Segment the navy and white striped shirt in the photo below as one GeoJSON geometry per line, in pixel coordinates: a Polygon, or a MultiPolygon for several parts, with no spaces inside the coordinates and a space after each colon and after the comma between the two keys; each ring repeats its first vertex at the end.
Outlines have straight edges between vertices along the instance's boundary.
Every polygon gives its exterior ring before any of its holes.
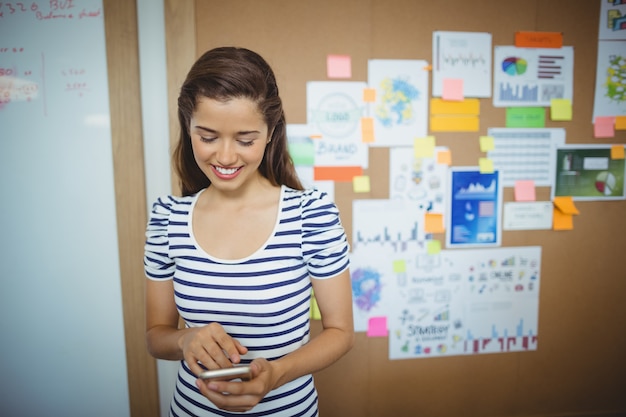
{"type": "MultiPolygon", "coordinates": [[[[242,362],[247,363],[258,357],[274,360],[292,352],[309,341],[309,312],[311,292],[311,279],[326,279],[336,276],[349,267],[349,248],[336,206],[325,193],[315,190],[300,191],[282,186],[279,213],[273,232],[264,245],[245,259],[229,260],[217,259],[201,249],[194,238],[191,221],[193,208],[201,192],[189,197],[161,197],[154,203],[147,229],[144,261],[146,276],[153,280],[173,280],[177,308],[187,327],[202,326],[212,322],[219,322],[228,333],[248,348],[248,353],[242,357],[242,362]]],[[[312,376],[308,375],[293,381],[269,393],[264,400],[246,415],[263,416],[317,416],[317,396],[312,376]]],[[[195,385],[195,377],[182,360],[170,413],[174,416],[227,416],[231,414],[218,409],[199,393],[195,385]]]]}

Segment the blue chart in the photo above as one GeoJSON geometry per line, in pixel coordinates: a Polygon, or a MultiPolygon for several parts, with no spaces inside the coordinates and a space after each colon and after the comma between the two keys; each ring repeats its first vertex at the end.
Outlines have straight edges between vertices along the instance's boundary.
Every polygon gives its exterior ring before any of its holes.
{"type": "Polygon", "coordinates": [[[499,100],[504,101],[531,102],[538,102],[538,86],[536,85],[533,87],[526,85],[514,85],[514,86],[509,83],[501,83],[499,86],[499,100]]]}

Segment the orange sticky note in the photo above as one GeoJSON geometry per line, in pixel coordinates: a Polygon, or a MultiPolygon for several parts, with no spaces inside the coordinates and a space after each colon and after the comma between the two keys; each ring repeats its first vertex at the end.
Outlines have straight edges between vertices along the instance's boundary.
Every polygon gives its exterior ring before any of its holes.
{"type": "Polygon", "coordinates": [[[353,166],[339,167],[333,166],[325,167],[315,166],[313,170],[314,176],[314,181],[321,181],[328,180],[340,182],[352,182],[354,177],[363,175],[363,168],[360,166],[353,166]]]}
{"type": "Polygon", "coordinates": [[[611,159],[625,159],[625,149],[624,145],[613,145],[611,148],[611,159]]]}
{"type": "Polygon", "coordinates": [[[459,101],[463,101],[464,97],[463,86],[463,79],[451,79],[447,78],[443,80],[443,86],[442,97],[444,100],[459,101]]]}
{"type": "Polygon", "coordinates": [[[375,141],[374,134],[374,119],[370,117],[363,117],[361,120],[361,124],[362,142],[367,143],[371,143],[375,141]]]}
{"type": "Polygon", "coordinates": [[[563,34],[559,32],[546,32],[524,31],[519,31],[515,33],[515,46],[518,47],[545,48],[561,48],[563,45],[563,34]]]}
{"type": "Polygon", "coordinates": [[[362,176],[357,176],[353,177],[353,191],[356,193],[366,193],[370,192],[371,189],[370,184],[370,177],[361,175],[362,176]]]}
{"type": "Polygon", "coordinates": [[[442,164],[450,166],[452,162],[451,159],[451,151],[447,149],[446,150],[442,150],[437,152],[437,162],[438,164],[442,164]]]}
{"type": "Polygon", "coordinates": [[[615,130],[626,130],[626,116],[616,116],[615,119],[615,130]]]}
{"type": "Polygon", "coordinates": [[[615,136],[615,128],[614,130],[615,122],[615,117],[596,117],[594,121],[594,138],[609,138],[615,136]]]}
{"type": "Polygon", "coordinates": [[[328,78],[351,78],[351,57],[348,55],[327,55],[327,74],[328,78]]]}
{"type": "Polygon", "coordinates": [[[369,317],[368,322],[367,337],[385,337],[388,335],[387,322],[387,317],[369,317]]]}
{"type": "Polygon", "coordinates": [[[554,198],[553,203],[558,210],[565,214],[574,215],[578,215],[579,213],[578,209],[577,209],[574,204],[572,196],[559,196],[554,198]]]}
{"type": "Polygon", "coordinates": [[[566,214],[555,208],[553,210],[553,230],[573,230],[573,215],[569,214],[566,214]]]}
{"type": "Polygon", "coordinates": [[[426,233],[441,233],[445,232],[445,228],[443,222],[443,215],[438,213],[425,213],[425,224],[424,228],[426,233]]]}
{"type": "Polygon", "coordinates": [[[515,201],[535,201],[536,199],[535,184],[533,180],[516,180],[514,190],[515,201]]]}
{"type": "Polygon", "coordinates": [[[479,116],[447,115],[432,115],[430,118],[430,129],[434,132],[458,132],[462,131],[473,132],[479,130],[479,116]]]}
{"type": "Polygon", "coordinates": [[[363,101],[366,102],[375,102],[376,100],[376,89],[372,88],[365,88],[363,91],[363,101]]]}

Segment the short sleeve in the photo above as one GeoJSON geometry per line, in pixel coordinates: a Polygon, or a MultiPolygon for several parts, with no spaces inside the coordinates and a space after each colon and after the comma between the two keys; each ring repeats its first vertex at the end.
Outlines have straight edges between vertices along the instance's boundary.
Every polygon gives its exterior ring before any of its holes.
{"type": "Polygon", "coordinates": [[[172,279],[175,267],[173,260],[169,256],[169,247],[168,230],[169,218],[172,211],[172,201],[171,197],[161,197],[153,204],[146,230],[146,237],[144,259],[144,269],[146,277],[153,280],[165,280],[172,279]]]}
{"type": "Polygon", "coordinates": [[[334,277],[349,267],[349,247],[344,229],[341,223],[338,209],[335,204],[326,193],[315,190],[303,192],[302,201],[302,248],[304,259],[308,266],[309,273],[312,278],[323,279],[334,277]]]}

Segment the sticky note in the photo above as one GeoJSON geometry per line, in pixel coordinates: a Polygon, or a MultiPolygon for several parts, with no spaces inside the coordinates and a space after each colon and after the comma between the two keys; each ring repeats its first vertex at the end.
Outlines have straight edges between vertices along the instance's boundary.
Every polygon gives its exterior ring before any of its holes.
{"type": "Polygon", "coordinates": [[[394,260],[393,263],[393,272],[396,273],[402,273],[406,272],[406,262],[404,259],[400,259],[398,260],[394,260]]]}
{"type": "Polygon", "coordinates": [[[367,337],[385,337],[388,335],[387,322],[387,317],[380,316],[382,317],[370,317],[368,320],[367,337]]]}
{"type": "Polygon", "coordinates": [[[354,177],[357,176],[363,175],[363,168],[360,166],[349,166],[341,167],[331,166],[325,167],[315,166],[313,169],[314,181],[322,181],[327,180],[341,182],[352,182],[354,177]]]}
{"type": "Polygon", "coordinates": [[[491,136],[480,136],[479,138],[480,148],[481,152],[487,152],[495,149],[494,140],[495,139],[491,136]]]}
{"type": "Polygon", "coordinates": [[[494,171],[493,161],[491,159],[482,157],[484,158],[479,158],[479,172],[482,173],[493,173],[494,171]]]}
{"type": "Polygon", "coordinates": [[[596,117],[594,121],[594,138],[610,138],[615,136],[615,128],[614,130],[615,122],[615,117],[596,117]]]}
{"type": "Polygon", "coordinates": [[[361,123],[362,143],[371,143],[375,141],[374,136],[374,119],[370,117],[364,117],[361,119],[361,123]]]}
{"type": "Polygon", "coordinates": [[[515,180],[514,193],[515,201],[536,201],[536,197],[535,184],[533,180],[515,180]]]}
{"type": "Polygon", "coordinates": [[[451,155],[451,151],[448,149],[444,150],[442,150],[437,152],[437,163],[450,166],[452,164],[451,155]]]}
{"type": "Polygon", "coordinates": [[[556,121],[568,121],[572,120],[572,107],[571,100],[567,99],[551,99],[551,120],[556,121]]]}
{"type": "Polygon", "coordinates": [[[431,115],[471,115],[476,116],[480,114],[480,101],[475,98],[467,98],[461,101],[447,101],[440,98],[433,98],[430,100],[429,111],[431,115]]]}
{"type": "Polygon", "coordinates": [[[565,214],[575,215],[579,214],[579,210],[575,207],[572,196],[558,196],[554,198],[553,203],[557,209],[561,212],[565,214]]]}
{"type": "Polygon", "coordinates": [[[348,55],[327,55],[327,74],[328,78],[351,78],[351,57],[348,55]]]}
{"type": "Polygon", "coordinates": [[[445,228],[443,222],[443,215],[438,213],[426,213],[425,218],[424,229],[426,233],[441,233],[445,232],[445,228]]]}
{"type": "Polygon", "coordinates": [[[553,210],[553,230],[573,230],[573,215],[569,214],[566,214],[555,208],[553,210]]]}
{"type": "Polygon", "coordinates": [[[294,165],[299,166],[314,166],[314,159],[315,151],[313,143],[309,142],[303,143],[288,143],[288,149],[293,161],[294,165]]]}
{"type": "Polygon", "coordinates": [[[311,298],[310,318],[314,320],[321,320],[321,313],[319,309],[319,307],[314,294],[313,294],[311,298]]]}
{"type": "Polygon", "coordinates": [[[615,130],[626,130],[626,116],[616,116],[615,119],[615,130]]]}
{"type": "Polygon", "coordinates": [[[625,159],[625,149],[624,145],[613,145],[611,148],[611,159],[625,159]]]}
{"type": "Polygon", "coordinates": [[[545,127],[545,109],[542,107],[508,107],[506,110],[506,116],[505,127],[509,128],[528,127],[534,127],[541,128],[545,127]]]}
{"type": "Polygon", "coordinates": [[[515,46],[518,47],[543,48],[561,48],[563,45],[563,34],[560,32],[549,32],[527,31],[519,31],[515,33],[515,46]]]}
{"type": "Polygon", "coordinates": [[[447,78],[443,80],[442,98],[445,100],[456,101],[461,101],[464,99],[463,86],[463,79],[453,79],[447,78]]]}
{"type": "Polygon", "coordinates": [[[357,176],[353,177],[353,191],[356,193],[366,193],[370,192],[370,177],[361,175],[362,176],[357,176]]]}
{"type": "Polygon", "coordinates": [[[434,136],[429,136],[422,138],[416,138],[414,141],[414,158],[430,158],[434,157],[435,145],[435,140],[434,136]]]}
{"type": "Polygon", "coordinates": [[[426,244],[427,248],[427,254],[430,255],[435,255],[440,253],[441,251],[441,242],[438,240],[428,240],[426,244]]]}
{"type": "Polygon", "coordinates": [[[372,88],[365,88],[363,91],[363,101],[366,102],[375,102],[376,100],[376,89],[372,88]]]}
{"type": "Polygon", "coordinates": [[[430,122],[429,126],[432,132],[475,132],[479,130],[479,116],[436,115],[430,116],[430,122]]]}

